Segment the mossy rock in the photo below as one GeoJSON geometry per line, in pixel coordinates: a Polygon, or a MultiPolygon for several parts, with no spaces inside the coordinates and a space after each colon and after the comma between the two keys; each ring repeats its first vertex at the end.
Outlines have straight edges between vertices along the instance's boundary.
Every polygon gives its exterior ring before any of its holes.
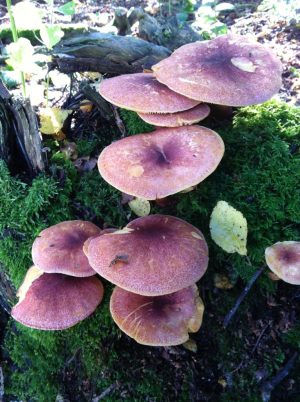
{"type": "MultiPolygon", "coordinates": [[[[54,401],[58,393],[73,401],[89,401],[106,390],[105,401],[261,401],[259,374],[264,369],[267,377],[274,375],[294,350],[299,349],[300,329],[296,323],[300,313],[293,300],[296,288],[282,283],[274,284],[264,273],[241,306],[229,330],[222,329],[222,320],[234,303],[244,284],[264,262],[264,248],[279,240],[300,240],[299,226],[300,220],[300,156],[299,109],[273,101],[262,105],[243,108],[237,111],[232,122],[219,124],[211,119],[210,124],[224,139],[226,150],[224,157],[218,169],[192,192],[175,196],[173,204],[166,208],[152,207],[152,212],[171,214],[186,220],[198,227],[204,232],[210,248],[210,263],[208,271],[199,284],[206,308],[202,329],[192,337],[197,342],[198,351],[194,354],[180,347],[167,349],[146,347],[137,344],[119,331],[110,317],[108,306],[112,285],[105,283],[106,293],[104,302],[91,317],[69,330],[54,332],[32,331],[10,320],[6,333],[5,352],[9,358],[5,368],[6,392],[13,397],[34,401],[54,401]],[[209,217],[218,200],[224,200],[243,213],[248,222],[248,257],[233,254],[227,254],[211,241],[209,233],[209,217]],[[214,287],[213,275],[218,272],[227,275],[236,286],[231,290],[221,290],[214,287]],[[289,317],[289,330],[281,333],[277,324],[283,315],[289,317]],[[254,351],[253,346],[264,327],[270,322],[254,351]],[[273,325],[277,333],[269,335],[273,325]],[[283,306],[282,300],[292,300],[283,306]]],[[[24,183],[19,179],[11,177],[4,164],[0,162],[0,233],[6,233],[0,244],[0,260],[5,266],[14,284],[18,287],[30,263],[31,242],[41,229],[63,220],[83,218],[101,224],[106,223],[120,227],[133,217],[129,208],[121,206],[119,193],[101,179],[97,171],[79,174],[70,162],[63,159],[60,153],[53,159],[52,176],[42,174],[31,183],[24,183]]],[[[287,391],[281,386],[276,390],[279,400],[296,400],[299,389],[299,361],[290,375],[296,384],[287,391]]],[[[125,112],[121,114],[130,135],[152,129],[142,124],[134,113],[125,112]]],[[[89,149],[96,153],[103,147],[103,142],[96,142],[92,149],[80,143],[81,150],[89,149]]]]}

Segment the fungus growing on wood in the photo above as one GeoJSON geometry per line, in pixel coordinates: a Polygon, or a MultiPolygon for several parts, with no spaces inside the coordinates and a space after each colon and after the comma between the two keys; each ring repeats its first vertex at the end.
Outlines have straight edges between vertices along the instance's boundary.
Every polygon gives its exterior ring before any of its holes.
{"type": "Polygon", "coordinates": [[[203,235],[196,227],[178,218],[164,215],[149,215],[132,221],[123,229],[91,239],[88,243],[87,255],[91,266],[103,277],[118,286],[131,292],[148,296],[157,296],[175,292],[193,284],[201,278],[207,269],[208,261],[208,248],[203,235]]]}
{"type": "Polygon", "coordinates": [[[30,268],[18,293],[20,298],[18,303],[13,308],[11,314],[13,318],[27,327],[44,330],[62,330],[70,327],[76,324],[90,315],[100,303],[103,297],[104,292],[102,283],[96,277],[78,278],[61,274],[48,274],[38,270],[36,267],[30,268]]]}
{"type": "Polygon", "coordinates": [[[78,220],[62,222],[43,230],[35,240],[32,247],[32,258],[35,265],[44,272],[51,273],[61,273],[72,276],[83,277],[95,275],[95,271],[89,266],[88,260],[83,251],[83,243],[89,238],[100,234],[101,230],[97,226],[90,222],[78,220]]]}
{"type": "Polygon", "coordinates": [[[281,84],[282,64],[269,48],[244,36],[230,34],[221,36],[211,40],[187,44],[179,48],[169,57],[152,67],[154,74],[158,81],[166,85],[172,90],[185,96],[199,101],[231,106],[243,106],[261,103],[269,99],[280,90],[281,84]]]}
{"type": "Polygon", "coordinates": [[[100,83],[99,90],[102,97],[111,103],[119,107],[142,113],[173,113],[185,110],[190,109],[199,104],[199,101],[193,100],[174,92],[164,85],[157,81],[153,74],[149,73],[137,73],[135,74],[130,74],[122,75],[104,80],[100,83]]]}
{"type": "Polygon", "coordinates": [[[199,104],[193,108],[185,111],[174,113],[138,113],[142,120],[146,122],[155,126],[164,127],[178,127],[186,125],[191,125],[200,121],[206,118],[210,114],[210,109],[208,105],[204,104],[199,104]]]}
{"type": "Polygon", "coordinates": [[[98,166],[101,176],[111,185],[125,193],[149,200],[163,198],[197,184],[202,181],[216,169],[224,153],[224,144],[220,136],[215,132],[207,128],[198,126],[187,126],[174,128],[162,128],[148,134],[141,134],[121,139],[111,144],[103,150],[98,159],[98,166]]]}
{"type": "Polygon", "coordinates": [[[292,284],[296,285],[300,285],[300,242],[296,241],[286,241],[282,242],[278,242],[269,247],[265,251],[265,256],[266,262],[271,271],[281,279],[286,282],[292,284]]]}
{"type": "Polygon", "coordinates": [[[116,286],[112,294],[110,304],[110,310],[114,320],[121,330],[141,344],[152,346],[169,346],[182,344],[189,339],[189,332],[197,332],[202,324],[204,305],[199,295],[197,286],[195,284],[176,292],[161,296],[143,296],[129,292],[116,286]]]}

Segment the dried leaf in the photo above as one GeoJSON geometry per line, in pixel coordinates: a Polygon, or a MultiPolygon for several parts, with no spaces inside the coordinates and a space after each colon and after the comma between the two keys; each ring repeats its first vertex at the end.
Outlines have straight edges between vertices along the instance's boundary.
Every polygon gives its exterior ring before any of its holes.
{"type": "Polygon", "coordinates": [[[233,284],[231,283],[229,279],[226,275],[216,274],[215,273],[214,280],[214,284],[216,288],[223,289],[229,289],[233,288],[233,284]]]}
{"type": "Polygon", "coordinates": [[[146,216],[150,214],[150,210],[151,208],[150,203],[148,200],[141,198],[136,198],[131,201],[130,200],[128,204],[130,208],[137,216],[141,217],[146,216]]]}
{"type": "Polygon", "coordinates": [[[247,251],[246,247],[247,243],[247,222],[242,213],[237,210],[224,201],[219,201],[213,210],[210,221],[210,230],[212,239],[224,250],[229,253],[237,252],[241,255],[246,255],[247,251]]]}
{"type": "Polygon", "coordinates": [[[59,108],[55,107],[54,108],[46,107],[48,108],[44,108],[40,109],[40,121],[41,125],[40,129],[43,134],[56,134],[62,129],[64,122],[68,116],[72,111],[70,110],[63,110],[59,108]]]}

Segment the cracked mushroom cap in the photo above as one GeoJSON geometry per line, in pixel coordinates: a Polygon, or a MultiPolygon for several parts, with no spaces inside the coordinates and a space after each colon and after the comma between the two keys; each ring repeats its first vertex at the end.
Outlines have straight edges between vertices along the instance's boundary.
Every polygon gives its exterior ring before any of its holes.
{"type": "Polygon", "coordinates": [[[101,301],[103,297],[104,292],[102,283],[96,277],[78,278],[61,274],[50,274],[44,273],[33,266],[28,272],[25,279],[18,293],[19,301],[13,308],[11,314],[14,319],[19,322],[28,327],[43,330],[62,330],[70,327],[76,324],[92,314],[101,301]]]}
{"type": "Polygon", "coordinates": [[[95,275],[95,271],[89,266],[88,260],[83,251],[83,244],[88,238],[101,234],[100,228],[90,222],[78,220],[72,221],[65,221],[50,227],[43,230],[35,240],[32,247],[32,258],[35,265],[44,272],[51,273],[62,273],[68,275],[79,277],[83,277],[95,275]]]}
{"type": "Polygon", "coordinates": [[[266,262],[269,267],[279,278],[288,283],[296,285],[300,285],[300,242],[294,241],[285,241],[283,242],[278,242],[271,246],[266,248],[265,253],[266,262]]]}
{"type": "Polygon", "coordinates": [[[104,80],[100,83],[99,90],[102,97],[111,103],[119,107],[143,113],[172,113],[189,109],[197,105],[200,102],[185,97],[171,90],[166,86],[157,81],[153,74],[149,73],[138,73],[134,74],[130,74],[122,75],[104,80]]]}
{"type": "Polygon", "coordinates": [[[176,50],[172,55],[152,67],[157,80],[166,85],[172,90],[190,98],[205,102],[231,106],[243,106],[261,103],[269,99],[280,90],[281,84],[282,64],[269,48],[245,36],[231,35],[222,35],[212,40],[192,43],[185,45],[176,50]]]}
{"type": "Polygon", "coordinates": [[[139,343],[150,346],[170,346],[182,344],[189,339],[189,332],[197,332],[202,324],[204,306],[199,294],[196,284],[171,294],[153,297],[140,295],[129,292],[121,288],[117,287],[113,291],[110,302],[110,309],[113,319],[120,329],[139,343]]]}
{"type": "Polygon", "coordinates": [[[166,127],[178,127],[186,125],[191,125],[200,121],[206,118],[210,114],[210,109],[208,105],[204,104],[200,104],[189,110],[175,113],[158,114],[148,113],[149,114],[143,113],[138,113],[142,120],[146,122],[155,126],[166,127]]]}
{"type": "Polygon", "coordinates": [[[151,133],[131,136],[112,143],[101,152],[98,161],[98,168],[102,177],[111,185],[125,193],[149,200],[160,199],[184,190],[201,182],[216,169],[224,153],[224,144],[220,136],[215,132],[207,128],[198,126],[188,126],[173,128],[160,128],[151,133]]]}
{"type": "Polygon", "coordinates": [[[90,264],[100,275],[114,284],[131,292],[147,296],[157,296],[175,292],[191,285],[200,279],[206,271],[208,263],[208,248],[203,235],[196,227],[176,217],[164,215],[149,215],[132,221],[123,229],[109,234],[105,234],[91,240],[88,245],[87,253],[90,264]]]}

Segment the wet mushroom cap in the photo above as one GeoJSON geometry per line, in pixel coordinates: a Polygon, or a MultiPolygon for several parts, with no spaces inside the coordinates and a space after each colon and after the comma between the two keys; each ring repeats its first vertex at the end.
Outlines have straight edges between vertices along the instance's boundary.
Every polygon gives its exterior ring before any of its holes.
{"type": "Polygon", "coordinates": [[[138,294],[149,296],[157,296],[175,292],[191,285],[200,279],[206,271],[208,263],[208,248],[203,235],[196,227],[180,219],[165,215],[149,215],[132,221],[123,229],[109,234],[105,234],[93,239],[89,242],[87,254],[91,266],[103,277],[119,287],[138,294]]]}
{"type": "Polygon", "coordinates": [[[182,344],[189,339],[189,332],[197,332],[201,326],[204,309],[204,305],[198,293],[198,289],[196,285],[191,286],[171,294],[160,296],[151,297],[138,295],[117,287],[113,291],[110,302],[110,309],[112,317],[121,330],[141,344],[152,346],[169,346],[182,344]]]}
{"type": "Polygon", "coordinates": [[[122,139],[111,144],[103,150],[98,159],[98,166],[101,176],[110,184],[121,191],[137,197],[152,200],[163,198],[197,184],[202,181],[216,169],[224,153],[224,144],[220,136],[215,132],[207,128],[194,125],[174,128],[159,128],[152,133],[136,135],[122,139]]]}
{"type": "Polygon", "coordinates": [[[88,260],[83,251],[83,243],[89,238],[101,233],[100,228],[90,222],[78,220],[62,222],[43,230],[35,240],[32,247],[32,258],[35,265],[43,271],[49,273],[61,273],[72,276],[83,277],[95,275],[95,271],[89,266],[88,260]]]}
{"type": "Polygon", "coordinates": [[[138,73],[134,74],[130,74],[122,75],[104,80],[100,83],[99,90],[102,97],[111,103],[119,107],[143,113],[172,113],[189,109],[199,104],[199,101],[193,100],[174,92],[164,85],[157,81],[153,74],[149,73],[138,73]]]}
{"type": "Polygon", "coordinates": [[[172,55],[152,67],[157,80],[166,85],[172,90],[190,98],[205,102],[231,106],[243,106],[261,103],[269,99],[280,90],[281,84],[282,64],[270,49],[261,44],[256,42],[245,36],[233,35],[222,35],[212,40],[192,43],[185,45],[176,50],[172,55]]]}
{"type": "Polygon", "coordinates": [[[206,118],[210,114],[210,109],[208,105],[204,104],[200,104],[189,110],[175,113],[157,114],[150,113],[146,114],[147,113],[138,113],[142,120],[146,122],[155,126],[166,127],[178,127],[186,125],[191,125],[200,121],[206,118]]]}
{"type": "Polygon", "coordinates": [[[13,308],[11,313],[13,318],[27,327],[44,330],[62,330],[71,327],[92,314],[103,298],[103,285],[97,277],[78,278],[61,274],[48,274],[44,273],[33,281],[30,286],[20,300],[13,308]]]}
{"type": "Polygon", "coordinates": [[[300,285],[300,242],[294,241],[285,241],[283,242],[278,242],[271,246],[266,248],[265,253],[266,262],[270,269],[281,279],[286,282],[291,284],[300,285]]]}

